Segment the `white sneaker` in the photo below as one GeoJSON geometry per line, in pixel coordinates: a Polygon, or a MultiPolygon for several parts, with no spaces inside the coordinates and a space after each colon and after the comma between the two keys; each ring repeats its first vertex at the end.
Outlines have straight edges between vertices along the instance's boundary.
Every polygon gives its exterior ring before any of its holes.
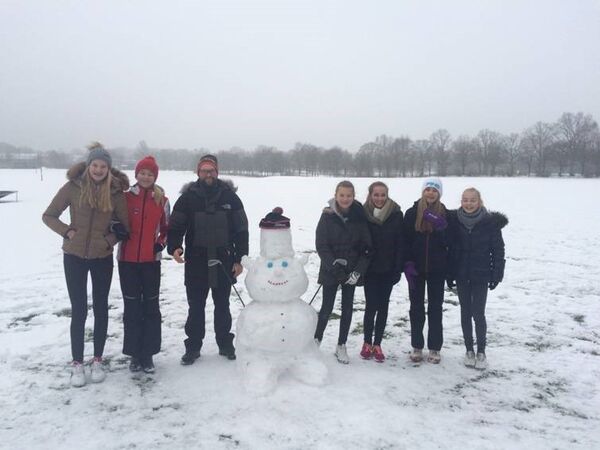
{"type": "Polygon", "coordinates": [[[71,369],[71,373],[70,382],[71,386],[76,387],[81,387],[85,385],[86,381],[84,367],[82,363],[77,361],[73,361],[71,369]]]}
{"type": "Polygon", "coordinates": [[[476,357],[474,351],[467,351],[464,358],[464,365],[467,367],[474,368],[476,364],[476,357]]]}
{"type": "Polygon", "coordinates": [[[423,353],[422,349],[413,348],[409,355],[410,360],[414,363],[418,363],[422,361],[423,359],[423,353]]]}
{"type": "Polygon", "coordinates": [[[341,345],[337,345],[335,353],[335,355],[338,361],[339,362],[343,364],[349,364],[349,358],[347,352],[345,343],[341,345]]]}
{"type": "Polygon", "coordinates": [[[431,350],[430,350],[428,355],[427,360],[430,363],[435,364],[439,364],[441,360],[441,356],[439,351],[431,350]]]}
{"type": "Polygon", "coordinates": [[[91,364],[91,381],[94,383],[98,383],[102,382],[106,378],[106,374],[103,368],[102,361],[102,357],[94,357],[91,364]]]}
{"type": "Polygon", "coordinates": [[[476,361],[474,367],[479,370],[484,370],[488,368],[488,364],[486,356],[484,353],[477,353],[476,357],[476,361]]]}

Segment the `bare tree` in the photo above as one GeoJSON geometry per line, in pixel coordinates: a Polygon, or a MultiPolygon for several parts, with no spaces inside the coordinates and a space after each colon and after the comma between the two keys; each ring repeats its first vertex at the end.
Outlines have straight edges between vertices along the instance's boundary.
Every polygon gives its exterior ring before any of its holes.
{"type": "Polygon", "coordinates": [[[445,129],[440,129],[431,134],[430,139],[433,154],[437,167],[437,174],[444,177],[447,173],[448,164],[450,159],[449,151],[451,140],[451,134],[445,129]]]}
{"type": "Polygon", "coordinates": [[[565,152],[570,155],[569,168],[570,175],[574,175],[575,171],[574,165],[577,161],[581,175],[585,175],[585,167],[588,148],[591,141],[592,133],[598,130],[598,125],[591,115],[580,112],[576,114],[566,112],[562,114],[557,123],[557,133],[558,137],[563,143],[565,152]]]}
{"type": "Polygon", "coordinates": [[[551,147],[555,139],[555,128],[552,124],[539,121],[527,130],[526,131],[524,137],[524,142],[528,151],[532,152],[535,158],[536,164],[536,176],[548,176],[547,169],[549,152],[551,151],[551,147]]]}
{"type": "Polygon", "coordinates": [[[517,175],[517,167],[520,157],[521,157],[522,143],[521,135],[517,133],[512,133],[504,137],[506,156],[506,161],[508,166],[507,171],[507,175],[511,177],[517,175]]]}
{"type": "Polygon", "coordinates": [[[464,176],[467,174],[467,169],[470,161],[476,153],[476,144],[473,139],[468,136],[462,135],[457,138],[452,144],[452,152],[459,169],[459,175],[464,176]]]}

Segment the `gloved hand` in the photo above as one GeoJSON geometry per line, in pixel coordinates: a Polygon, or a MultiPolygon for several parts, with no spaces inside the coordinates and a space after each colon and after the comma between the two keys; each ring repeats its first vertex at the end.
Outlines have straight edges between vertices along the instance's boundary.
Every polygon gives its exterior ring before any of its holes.
{"type": "Polygon", "coordinates": [[[361,275],[359,272],[354,271],[352,272],[351,272],[346,281],[345,284],[352,286],[356,285],[361,275]]]}
{"type": "Polygon", "coordinates": [[[446,281],[447,287],[450,289],[452,289],[456,287],[456,284],[454,279],[448,278],[446,281]]]}
{"type": "Polygon", "coordinates": [[[161,253],[164,249],[164,245],[163,245],[159,243],[155,243],[153,249],[155,254],[157,253],[161,253]]]}
{"type": "Polygon", "coordinates": [[[416,286],[416,277],[418,276],[418,272],[416,269],[414,262],[411,261],[407,261],[404,265],[404,271],[409,287],[412,291],[416,286]]]}
{"type": "Polygon", "coordinates": [[[392,278],[392,284],[396,284],[400,281],[402,272],[394,272],[392,278]]]}
{"type": "Polygon", "coordinates": [[[495,281],[490,281],[488,285],[489,290],[494,290],[497,286],[499,283],[495,281]]]}
{"type": "Polygon", "coordinates": [[[423,220],[424,220],[432,224],[435,230],[444,230],[447,226],[447,222],[444,216],[436,214],[428,208],[423,211],[423,220]]]}
{"type": "Polygon", "coordinates": [[[129,233],[121,222],[113,222],[110,227],[110,231],[115,235],[118,241],[125,241],[129,239],[129,233]]]}

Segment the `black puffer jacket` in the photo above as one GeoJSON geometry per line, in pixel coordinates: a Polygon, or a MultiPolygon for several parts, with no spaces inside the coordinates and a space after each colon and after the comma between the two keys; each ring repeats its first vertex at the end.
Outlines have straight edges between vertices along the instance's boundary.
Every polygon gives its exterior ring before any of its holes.
{"type": "Polygon", "coordinates": [[[417,232],[415,229],[416,218],[418,206],[418,201],[415,201],[412,207],[405,213],[403,228],[405,244],[405,261],[413,261],[419,274],[425,274],[432,273],[446,275],[448,270],[448,236],[447,229],[427,233],[417,232]]]}
{"type": "MultiPolygon", "coordinates": [[[[239,263],[244,255],[248,255],[248,223],[242,202],[237,195],[231,181],[224,181],[218,178],[215,185],[208,187],[199,180],[195,182],[189,183],[182,188],[181,195],[175,203],[170,220],[167,242],[167,250],[170,255],[178,248],[183,248],[183,239],[185,235],[185,254],[186,262],[200,263],[200,266],[206,266],[208,259],[216,258],[221,260],[229,272],[234,262],[239,263]]],[[[205,275],[206,269],[200,275],[205,275]]]]}
{"type": "Polygon", "coordinates": [[[503,279],[505,263],[505,248],[501,230],[509,223],[506,216],[497,212],[490,212],[469,231],[458,219],[456,210],[448,211],[449,232],[452,236],[452,242],[449,255],[451,263],[449,277],[455,280],[478,282],[499,282],[503,279]]]}
{"type": "Polygon", "coordinates": [[[403,214],[399,206],[395,205],[394,209],[383,223],[379,223],[372,220],[368,220],[368,226],[371,233],[373,245],[373,255],[366,274],[375,273],[390,273],[398,276],[403,272],[404,257],[403,219],[403,214]]]}
{"type": "MultiPolygon", "coordinates": [[[[335,202],[330,202],[330,206],[323,209],[316,231],[316,249],[321,261],[318,280],[319,284],[332,285],[340,284],[333,263],[336,259],[345,259],[348,263],[344,271],[349,275],[353,270],[363,275],[365,274],[371,257],[372,243],[365,213],[362,206],[358,201],[354,201],[350,208],[347,216],[343,216],[335,210],[335,202]]],[[[363,283],[363,276],[358,281],[359,286],[363,283]]]]}

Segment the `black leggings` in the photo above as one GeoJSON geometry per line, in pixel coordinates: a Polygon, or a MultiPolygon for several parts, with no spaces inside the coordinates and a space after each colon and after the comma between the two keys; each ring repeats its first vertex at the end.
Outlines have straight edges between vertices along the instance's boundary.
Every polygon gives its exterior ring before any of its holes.
{"type": "MultiPolygon", "coordinates": [[[[338,341],[338,346],[346,343],[351,323],[353,310],[353,303],[355,286],[345,285],[341,286],[342,293],[341,316],[338,341]]],[[[323,339],[323,334],[328,322],[330,316],[333,310],[338,285],[323,285],[322,305],[318,315],[318,319],[317,326],[314,337],[320,341],[323,339]]]]}
{"type": "Polygon", "coordinates": [[[428,332],[427,341],[428,350],[440,351],[443,344],[443,325],[442,320],[445,276],[438,274],[428,274],[426,279],[423,275],[418,275],[415,280],[415,289],[409,289],[410,306],[411,342],[412,347],[418,349],[423,349],[424,345],[423,329],[425,322],[425,291],[427,287],[427,298],[428,302],[427,311],[428,332]]]}
{"type": "Polygon", "coordinates": [[[365,293],[366,305],[363,322],[364,328],[364,341],[369,344],[380,345],[383,337],[387,320],[390,296],[393,286],[393,274],[388,274],[368,273],[365,279],[364,291],[365,293]],[[376,333],[373,341],[373,329],[376,333]]]}
{"type": "Polygon", "coordinates": [[[161,344],[161,315],[159,307],[159,293],[161,268],[160,261],[138,263],[119,261],[119,271],[121,288],[124,300],[124,313],[123,317],[124,327],[123,353],[135,357],[147,357],[159,352],[161,344]]]}
{"type": "Polygon", "coordinates": [[[74,361],[83,362],[85,330],[85,324],[88,309],[87,296],[87,282],[88,272],[90,272],[92,281],[92,294],[94,321],[93,339],[94,343],[94,357],[101,357],[103,353],[107,334],[108,318],[108,296],[112,279],[113,269],[113,258],[112,254],[104,258],[86,259],[64,253],[64,267],[66,282],[71,304],[71,322],[70,329],[72,357],[74,361]]]}
{"type": "Polygon", "coordinates": [[[477,353],[485,353],[487,326],[485,314],[485,309],[488,290],[487,283],[483,282],[479,283],[475,282],[457,280],[457,288],[461,310],[461,323],[466,351],[473,351],[473,320],[475,323],[475,328],[477,343],[477,353]]]}

